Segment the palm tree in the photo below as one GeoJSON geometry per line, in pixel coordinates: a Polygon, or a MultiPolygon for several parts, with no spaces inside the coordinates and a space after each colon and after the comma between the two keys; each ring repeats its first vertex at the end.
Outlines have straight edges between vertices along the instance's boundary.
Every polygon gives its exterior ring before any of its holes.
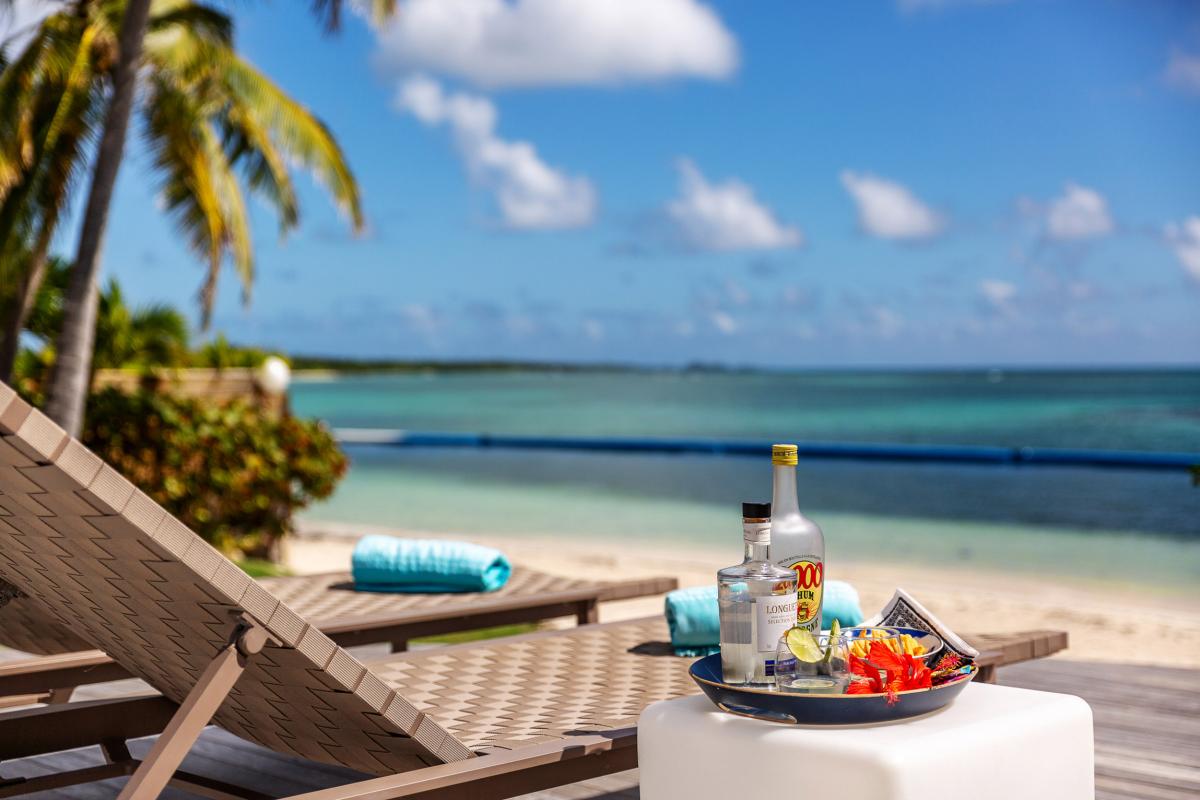
{"type": "Polygon", "coordinates": [[[66,298],[67,315],[58,342],[55,367],[48,393],[47,413],[75,437],[81,433],[90,372],[90,359],[94,341],[97,305],[96,282],[99,265],[99,251],[106,224],[112,195],[122,158],[127,129],[135,94],[137,73],[152,0],[127,0],[117,39],[117,62],[112,74],[112,88],[96,158],[74,266],[66,298]]]}
{"type": "Polygon", "coordinates": [[[180,365],[186,361],[189,341],[187,322],[178,310],[168,305],[155,303],[131,308],[126,304],[119,286],[115,280],[110,279],[104,292],[100,294],[96,336],[96,347],[92,358],[93,375],[96,369],[131,367],[145,368],[180,365]]]}
{"type": "MultiPolygon", "coordinates": [[[[193,248],[206,254],[209,268],[201,294],[204,321],[208,321],[220,266],[227,252],[232,255],[247,291],[253,275],[248,229],[236,171],[240,169],[250,189],[259,192],[278,208],[284,230],[296,224],[295,198],[284,156],[289,156],[314,170],[359,229],[361,218],[356,185],[333,138],[322,124],[234,53],[230,41],[214,47],[215,21],[229,19],[213,9],[181,0],[127,0],[122,11],[119,3],[79,0],[55,17],[87,20],[79,42],[79,54],[94,52],[102,43],[116,47],[115,67],[111,71],[111,89],[69,286],[47,412],[73,434],[79,432],[86,397],[96,319],[99,252],[133,103],[138,67],[145,53],[151,69],[145,119],[156,166],[166,174],[163,195],[193,248]],[[156,59],[153,38],[155,19],[164,24],[192,22],[191,34],[207,26],[206,36],[161,39],[158,54],[171,57],[167,71],[156,59]]],[[[343,0],[314,0],[313,9],[331,31],[338,26],[343,0]]],[[[378,20],[394,12],[395,0],[371,0],[371,10],[378,20]]],[[[4,76],[21,64],[28,66],[29,47],[4,76]]],[[[96,79],[107,77],[103,71],[93,71],[96,79]]]]}
{"type": "Polygon", "coordinates": [[[0,140],[5,145],[0,151],[0,318],[6,323],[0,334],[0,379],[9,380],[19,345],[19,338],[45,273],[49,246],[70,187],[83,166],[83,149],[98,125],[103,104],[103,85],[92,78],[95,71],[108,71],[115,53],[93,48],[96,33],[89,31],[80,36],[72,19],[57,16],[44,22],[36,36],[36,47],[31,45],[14,64],[8,65],[0,75],[0,140]]]}
{"type": "MultiPolygon", "coordinates": [[[[99,297],[96,337],[92,363],[93,370],[111,368],[179,366],[189,361],[189,338],[187,321],[177,309],[165,304],[151,304],[130,308],[116,279],[111,279],[99,297]]],[[[44,281],[31,306],[27,330],[36,340],[40,340],[43,350],[51,347],[63,324],[65,291],[69,280],[70,266],[62,259],[52,258],[48,260],[44,281]]],[[[46,363],[52,362],[52,357],[39,357],[34,360],[46,363]]]]}

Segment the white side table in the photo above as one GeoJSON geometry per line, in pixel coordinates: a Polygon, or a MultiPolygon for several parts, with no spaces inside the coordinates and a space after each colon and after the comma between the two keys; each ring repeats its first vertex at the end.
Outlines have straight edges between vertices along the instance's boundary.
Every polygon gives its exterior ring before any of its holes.
{"type": "Polygon", "coordinates": [[[829,727],[777,724],[740,717],[720,711],[705,697],[697,696],[656,703],[646,708],[639,721],[638,738],[641,796],[645,800],[833,798],[840,800],[930,800],[934,798],[970,798],[974,800],[1094,800],[1093,728],[1090,706],[1076,696],[973,683],[947,708],[922,717],[882,725],[829,727]]]}

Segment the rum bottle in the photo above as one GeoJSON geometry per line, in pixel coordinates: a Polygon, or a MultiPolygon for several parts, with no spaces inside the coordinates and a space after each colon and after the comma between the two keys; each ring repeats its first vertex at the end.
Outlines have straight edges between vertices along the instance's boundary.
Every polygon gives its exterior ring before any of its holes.
{"type": "Polygon", "coordinates": [[[770,559],[780,566],[792,570],[796,574],[798,594],[796,625],[808,628],[815,636],[820,633],[821,623],[825,552],[824,536],[819,526],[801,513],[798,505],[796,467],[798,459],[798,450],[795,444],[776,444],[772,448],[773,479],[772,525],[770,559]]]}

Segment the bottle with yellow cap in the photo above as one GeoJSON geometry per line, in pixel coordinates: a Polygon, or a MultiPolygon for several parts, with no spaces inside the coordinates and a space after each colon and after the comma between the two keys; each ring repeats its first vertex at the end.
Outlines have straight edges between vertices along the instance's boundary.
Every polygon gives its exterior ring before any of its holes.
{"type": "Polygon", "coordinates": [[[772,449],[773,477],[770,560],[781,566],[796,571],[798,581],[797,624],[815,633],[820,633],[825,553],[824,535],[819,526],[801,513],[798,505],[796,467],[798,458],[798,447],[793,444],[775,444],[772,449]]]}

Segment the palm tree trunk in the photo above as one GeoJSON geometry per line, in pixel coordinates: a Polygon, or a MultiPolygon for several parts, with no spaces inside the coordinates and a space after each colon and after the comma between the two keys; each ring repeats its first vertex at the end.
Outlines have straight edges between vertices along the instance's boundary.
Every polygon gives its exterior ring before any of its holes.
{"type": "Polygon", "coordinates": [[[0,381],[11,383],[16,360],[20,346],[20,338],[47,270],[50,226],[46,226],[45,235],[40,237],[24,281],[19,285],[11,316],[5,320],[5,328],[0,346],[0,381]]]}
{"type": "Polygon", "coordinates": [[[75,260],[64,300],[64,322],[57,342],[55,366],[48,392],[47,414],[71,434],[77,436],[81,430],[89,380],[98,301],[97,280],[100,264],[100,253],[113,191],[120,166],[136,89],[137,71],[152,0],[127,0],[118,41],[119,55],[113,78],[113,89],[99,146],[75,260]]]}

